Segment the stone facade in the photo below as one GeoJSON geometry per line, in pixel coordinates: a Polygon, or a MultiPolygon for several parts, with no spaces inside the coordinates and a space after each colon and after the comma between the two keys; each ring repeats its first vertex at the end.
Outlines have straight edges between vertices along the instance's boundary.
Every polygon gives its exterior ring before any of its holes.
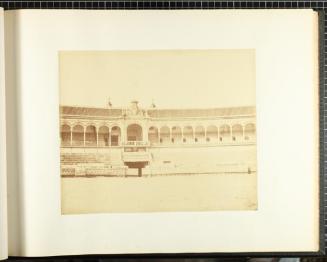
{"type": "Polygon", "coordinates": [[[256,116],[255,107],[243,107],[200,109],[159,109],[154,106],[146,109],[140,108],[137,101],[132,101],[130,106],[123,108],[91,108],[64,106],[60,107],[61,125],[60,129],[61,139],[61,168],[62,176],[111,176],[183,174],[217,172],[254,172],[256,168],[256,116]],[[202,156],[210,159],[216,156],[231,154],[230,160],[214,161],[209,163],[198,161],[197,167],[192,166],[195,160],[202,156]],[[235,158],[232,156],[244,151],[250,151],[235,158]],[[184,152],[189,157],[183,157],[184,152]]]}

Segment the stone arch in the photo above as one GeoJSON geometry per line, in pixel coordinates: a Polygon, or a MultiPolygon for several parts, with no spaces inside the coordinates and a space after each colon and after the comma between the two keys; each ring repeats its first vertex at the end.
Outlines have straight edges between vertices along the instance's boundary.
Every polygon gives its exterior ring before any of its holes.
{"type": "Polygon", "coordinates": [[[97,134],[96,127],[93,125],[88,125],[85,130],[85,145],[88,146],[96,146],[97,144],[97,134]]]}
{"type": "Polygon", "coordinates": [[[164,126],[160,128],[160,143],[169,143],[170,141],[170,128],[168,126],[164,126]]]}
{"type": "Polygon", "coordinates": [[[205,128],[202,126],[196,126],[195,131],[195,142],[205,142],[205,128]]]}
{"type": "Polygon", "coordinates": [[[217,142],[218,140],[218,130],[217,126],[213,125],[211,125],[207,127],[206,132],[206,138],[207,142],[217,142]]]}
{"type": "Polygon", "coordinates": [[[100,128],[99,126],[98,135],[98,146],[102,147],[105,146],[109,146],[109,142],[110,136],[109,128],[106,126],[101,126],[100,128]]]}
{"type": "Polygon", "coordinates": [[[171,139],[172,143],[178,143],[182,142],[182,131],[181,127],[177,126],[173,126],[172,129],[172,137],[171,139]]]}
{"type": "Polygon", "coordinates": [[[142,127],[138,124],[129,124],[127,128],[127,141],[142,141],[143,139],[143,132],[142,127]]]}
{"type": "Polygon", "coordinates": [[[69,146],[71,143],[71,127],[69,125],[65,124],[63,124],[62,126],[61,124],[60,130],[61,144],[64,146],[69,146]]]}
{"type": "Polygon", "coordinates": [[[220,138],[219,136],[220,141],[226,141],[230,140],[231,132],[230,126],[225,124],[225,125],[220,126],[219,128],[219,132],[220,138]]]}
{"type": "Polygon", "coordinates": [[[238,141],[243,140],[243,129],[242,125],[238,124],[236,124],[232,126],[232,137],[233,141],[238,141]]]}
{"type": "Polygon", "coordinates": [[[151,126],[148,130],[148,139],[151,144],[155,144],[159,143],[159,132],[157,127],[153,126],[151,126]]]}
{"type": "Polygon", "coordinates": [[[72,130],[72,145],[75,146],[84,146],[84,128],[83,126],[78,124],[79,125],[75,125],[72,130]]]}
{"type": "Polygon", "coordinates": [[[110,134],[110,145],[113,146],[119,146],[121,141],[121,128],[118,126],[112,126],[110,134]]]}
{"type": "Polygon", "coordinates": [[[249,123],[245,125],[244,130],[244,139],[247,140],[251,140],[255,139],[256,131],[256,129],[255,124],[251,123],[249,123]]]}
{"type": "Polygon", "coordinates": [[[183,142],[189,142],[194,141],[194,136],[193,127],[191,126],[185,126],[183,129],[183,142]]]}

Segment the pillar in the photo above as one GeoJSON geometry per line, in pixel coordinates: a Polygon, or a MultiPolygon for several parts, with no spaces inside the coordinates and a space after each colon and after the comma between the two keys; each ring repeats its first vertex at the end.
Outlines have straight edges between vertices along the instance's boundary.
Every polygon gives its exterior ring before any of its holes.
{"type": "Polygon", "coordinates": [[[146,126],[142,126],[142,137],[143,143],[144,141],[147,145],[149,141],[148,138],[148,128],[146,126]]]}
{"type": "Polygon", "coordinates": [[[71,148],[73,144],[73,134],[72,127],[70,127],[70,144],[71,148]]]}
{"type": "Polygon", "coordinates": [[[196,127],[192,126],[192,143],[195,143],[195,128],[196,127]]]}
{"type": "Polygon", "coordinates": [[[169,127],[169,143],[171,143],[172,135],[172,127],[169,127]]]}
{"type": "Polygon", "coordinates": [[[96,144],[98,148],[98,127],[96,127],[96,144]]]}
{"type": "Polygon", "coordinates": [[[86,140],[86,128],[87,127],[83,126],[83,132],[84,130],[83,135],[83,145],[85,148],[86,140]]]}
{"type": "Polygon", "coordinates": [[[246,126],[242,125],[243,139],[243,141],[247,141],[245,139],[245,127],[246,126]]]}
{"type": "Polygon", "coordinates": [[[126,123],[124,122],[125,123],[121,126],[123,127],[119,126],[120,130],[120,142],[118,139],[118,145],[123,144],[125,144],[127,139],[126,140],[127,134],[127,132],[126,123]]]}

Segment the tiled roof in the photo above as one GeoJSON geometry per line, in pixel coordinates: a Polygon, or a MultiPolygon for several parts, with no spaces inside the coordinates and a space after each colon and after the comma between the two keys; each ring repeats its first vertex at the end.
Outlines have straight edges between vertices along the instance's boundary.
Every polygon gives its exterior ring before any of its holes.
{"type": "Polygon", "coordinates": [[[207,117],[222,116],[245,115],[255,115],[255,107],[232,107],[228,108],[223,108],[201,109],[154,109],[148,110],[148,115],[152,117],[158,118],[181,117],[207,117]]]}
{"type": "Polygon", "coordinates": [[[122,109],[113,109],[99,108],[79,107],[65,106],[61,106],[60,109],[61,114],[66,115],[86,116],[101,116],[114,117],[118,117],[122,115],[122,109]]]}
{"type": "MultiPolygon", "coordinates": [[[[155,118],[161,118],[200,117],[209,117],[230,116],[255,115],[256,113],[255,107],[231,107],[227,108],[222,108],[200,109],[148,109],[147,112],[148,116],[155,118]]],[[[111,109],[101,108],[78,107],[66,106],[61,106],[60,111],[62,115],[83,116],[89,116],[112,117],[119,117],[123,115],[124,109],[120,108],[111,109]]]]}

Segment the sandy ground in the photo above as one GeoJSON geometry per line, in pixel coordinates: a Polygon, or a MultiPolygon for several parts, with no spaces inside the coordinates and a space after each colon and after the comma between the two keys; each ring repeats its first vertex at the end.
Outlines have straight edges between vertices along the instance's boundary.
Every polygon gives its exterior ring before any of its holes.
{"type": "Polygon", "coordinates": [[[119,212],[148,212],[171,211],[202,211],[225,210],[253,210],[257,209],[257,201],[256,174],[247,174],[206,174],[179,176],[173,176],[114,178],[113,177],[77,178],[62,178],[62,214],[69,214],[94,213],[119,212]]]}

